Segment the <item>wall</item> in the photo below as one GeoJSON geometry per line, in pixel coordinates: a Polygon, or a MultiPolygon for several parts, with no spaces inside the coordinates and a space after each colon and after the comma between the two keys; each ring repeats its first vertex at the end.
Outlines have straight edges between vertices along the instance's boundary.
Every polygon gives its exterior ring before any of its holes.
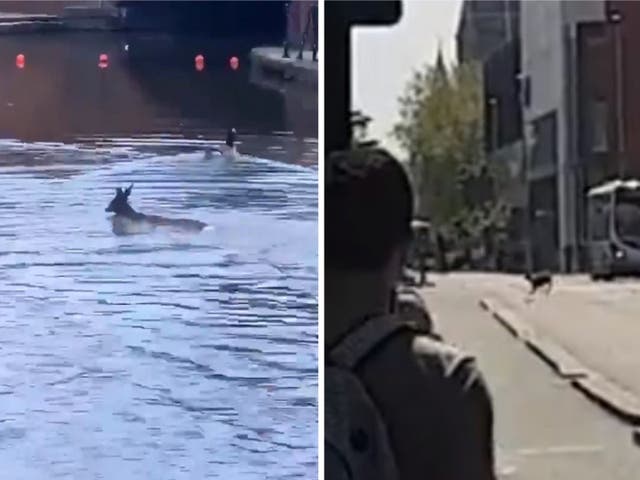
{"type": "Polygon", "coordinates": [[[571,0],[571,1],[562,1],[563,16],[567,22],[572,23],[584,22],[603,21],[605,17],[604,0],[571,0]]]}
{"type": "Polygon", "coordinates": [[[634,87],[640,83],[640,66],[637,61],[637,55],[632,47],[640,42],[640,2],[607,2],[607,11],[616,10],[620,12],[623,20],[620,27],[622,50],[622,115],[624,134],[622,149],[622,169],[618,164],[618,124],[616,42],[615,26],[609,22],[595,22],[581,26],[578,41],[580,53],[579,57],[580,81],[579,89],[580,97],[580,154],[587,163],[589,175],[588,185],[593,185],[612,177],[618,176],[621,172],[631,176],[640,176],[640,138],[637,134],[640,123],[640,92],[634,87]],[[603,99],[608,107],[608,141],[609,147],[606,152],[593,152],[590,145],[593,135],[591,122],[590,101],[598,98],[603,99]]]}
{"type": "Polygon", "coordinates": [[[472,60],[484,60],[492,51],[517,33],[520,6],[519,2],[506,0],[465,0],[462,8],[456,36],[458,51],[458,60],[462,62],[472,60]]]}
{"type": "Polygon", "coordinates": [[[494,147],[493,142],[497,141],[497,146],[501,147],[516,141],[521,137],[522,129],[522,113],[520,103],[518,74],[520,70],[520,43],[517,39],[509,42],[494,50],[492,54],[488,56],[483,64],[483,80],[485,103],[485,139],[489,151],[494,147]],[[495,100],[495,104],[490,103],[491,98],[495,100]],[[494,131],[497,123],[497,131],[494,131]]]}
{"type": "MultiPolygon", "coordinates": [[[[558,241],[561,257],[560,267],[566,271],[577,266],[579,231],[578,217],[580,185],[578,181],[579,171],[579,158],[576,143],[577,110],[575,96],[577,78],[576,74],[575,53],[576,23],[590,21],[601,21],[604,15],[604,0],[587,0],[567,2],[534,0],[523,2],[521,11],[522,59],[523,70],[531,77],[531,105],[525,112],[525,118],[528,123],[552,111],[556,111],[557,125],[557,164],[558,241]]],[[[537,177],[554,174],[547,169],[537,177]]]]}
{"type": "Polygon", "coordinates": [[[585,187],[590,187],[603,182],[608,178],[617,175],[616,155],[617,145],[617,123],[614,73],[615,69],[613,50],[613,37],[607,25],[600,22],[581,25],[579,29],[578,40],[578,111],[579,153],[581,161],[585,168],[585,187]],[[607,108],[606,125],[607,149],[594,149],[595,127],[592,108],[594,100],[603,101],[607,108]]]}
{"type": "Polygon", "coordinates": [[[525,186],[523,182],[522,169],[522,142],[519,140],[506,145],[492,152],[490,159],[495,163],[506,167],[507,180],[506,191],[503,193],[510,205],[519,208],[524,208],[526,200],[525,195],[525,186]]]}
{"type": "MultiPolygon", "coordinates": [[[[622,44],[622,70],[623,80],[622,85],[624,136],[623,155],[626,173],[633,176],[640,176],[640,136],[637,132],[640,127],[640,92],[637,87],[640,83],[640,66],[638,59],[636,46],[640,43],[640,2],[609,1],[607,6],[607,10],[618,10],[622,16],[621,30],[622,44]]],[[[613,67],[611,71],[610,81],[615,83],[616,71],[613,67]]],[[[615,57],[613,47],[610,56],[615,57]]]]}
{"type": "MultiPolygon", "coordinates": [[[[521,52],[522,72],[530,78],[530,103],[524,111],[524,118],[530,132],[534,132],[533,124],[546,115],[555,117],[556,130],[554,135],[541,139],[540,146],[535,145],[535,135],[527,135],[530,161],[535,153],[554,152],[556,158],[537,158],[527,175],[531,182],[533,178],[538,179],[536,184],[543,184],[547,193],[555,196],[553,205],[557,205],[558,211],[551,219],[545,217],[545,223],[557,219],[557,228],[550,229],[548,225],[532,221],[532,236],[534,243],[546,235],[557,233],[558,237],[550,240],[549,246],[560,245],[560,250],[571,241],[568,222],[567,195],[567,187],[564,175],[556,175],[556,172],[563,172],[566,164],[566,111],[565,106],[563,34],[562,4],[558,1],[532,1],[523,3],[521,9],[521,52]],[[557,178],[555,193],[548,188],[550,178],[557,178]],[[555,145],[547,145],[551,141],[556,141],[555,145]],[[537,231],[535,227],[545,231],[537,231]]],[[[553,256],[558,257],[561,252],[554,248],[553,256]]],[[[566,268],[566,262],[562,261],[561,268],[566,268]]],[[[537,256],[534,251],[534,262],[537,256]]]]}
{"type": "Polygon", "coordinates": [[[7,13],[40,14],[57,15],[62,15],[65,7],[70,6],[77,6],[98,7],[102,4],[105,5],[111,3],[107,1],[101,2],[98,0],[92,0],[60,1],[56,0],[50,1],[3,1],[0,4],[0,11],[7,13]]]}
{"type": "Polygon", "coordinates": [[[561,108],[563,96],[563,53],[561,48],[562,42],[562,31],[561,4],[557,1],[525,1],[522,6],[522,26],[521,33],[522,50],[521,55],[523,71],[531,77],[531,105],[525,110],[525,119],[529,121],[553,110],[561,108]]]}

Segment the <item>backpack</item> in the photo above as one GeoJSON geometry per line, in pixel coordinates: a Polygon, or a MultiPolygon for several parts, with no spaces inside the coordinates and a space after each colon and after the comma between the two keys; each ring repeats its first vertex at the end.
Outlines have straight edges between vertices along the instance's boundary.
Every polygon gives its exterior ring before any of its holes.
{"type": "Polygon", "coordinates": [[[325,369],[325,478],[329,480],[398,480],[399,476],[396,463],[385,423],[376,405],[355,370],[373,350],[401,329],[412,329],[411,325],[401,321],[399,317],[392,315],[387,315],[369,319],[327,351],[325,369]]]}

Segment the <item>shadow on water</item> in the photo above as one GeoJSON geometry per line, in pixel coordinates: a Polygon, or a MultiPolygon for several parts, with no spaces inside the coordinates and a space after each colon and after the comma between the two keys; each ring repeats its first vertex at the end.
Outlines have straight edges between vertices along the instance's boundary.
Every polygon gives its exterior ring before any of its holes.
{"type": "Polygon", "coordinates": [[[245,66],[248,47],[183,38],[91,34],[0,38],[0,149],[0,398],[0,461],[8,478],[203,478],[276,479],[314,476],[316,471],[317,311],[317,116],[307,104],[250,84],[245,66]],[[197,235],[161,231],[129,237],[113,236],[105,209],[116,188],[135,183],[130,203],[144,213],[201,220],[213,228],[197,235]],[[250,154],[239,160],[204,159],[203,144],[220,142],[231,121],[240,132],[240,151],[250,154]],[[202,51],[208,66],[202,74],[193,71],[193,52],[202,51]],[[225,63],[232,52],[240,57],[241,69],[233,73],[225,63]],[[109,54],[109,68],[97,69],[98,54],[109,54]],[[27,57],[24,71],[14,67],[17,52],[27,57]]]}

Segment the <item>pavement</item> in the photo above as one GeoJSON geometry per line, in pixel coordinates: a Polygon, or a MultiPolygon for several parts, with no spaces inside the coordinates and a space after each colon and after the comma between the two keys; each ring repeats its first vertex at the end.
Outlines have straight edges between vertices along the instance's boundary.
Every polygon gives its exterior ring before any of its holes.
{"type": "MultiPolygon", "coordinates": [[[[640,448],[633,442],[638,442],[638,435],[628,424],[609,414],[576,390],[569,379],[560,376],[520,341],[516,341],[511,333],[478,305],[479,294],[486,290],[493,291],[496,283],[491,277],[458,275],[442,276],[432,275],[430,279],[436,282],[435,288],[424,288],[420,290],[433,314],[437,330],[450,342],[474,354],[491,390],[494,404],[497,469],[501,479],[517,479],[598,480],[603,479],[618,480],[637,479],[640,465],[640,448]]],[[[512,300],[519,297],[512,293],[512,300]]]]}
{"type": "Polygon", "coordinates": [[[303,60],[297,59],[299,49],[292,47],[289,53],[291,58],[283,58],[283,47],[277,47],[265,46],[253,48],[250,55],[252,67],[252,75],[266,77],[275,77],[282,82],[298,82],[313,87],[317,90],[318,84],[318,62],[312,61],[312,54],[310,50],[303,50],[303,60]]]}

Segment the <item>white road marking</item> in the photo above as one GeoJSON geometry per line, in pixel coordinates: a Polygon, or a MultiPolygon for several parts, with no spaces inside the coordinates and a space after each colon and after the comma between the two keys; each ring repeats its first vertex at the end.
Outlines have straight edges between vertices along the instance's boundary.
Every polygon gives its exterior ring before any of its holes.
{"type": "Polygon", "coordinates": [[[515,450],[514,453],[519,455],[528,456],[546,455],[553,454],[557,455],[568,454],[590,454],[604,451],[604,447],[600,445],[563,445],[559,446],[534,448],[523,448],[515,450]]]}

